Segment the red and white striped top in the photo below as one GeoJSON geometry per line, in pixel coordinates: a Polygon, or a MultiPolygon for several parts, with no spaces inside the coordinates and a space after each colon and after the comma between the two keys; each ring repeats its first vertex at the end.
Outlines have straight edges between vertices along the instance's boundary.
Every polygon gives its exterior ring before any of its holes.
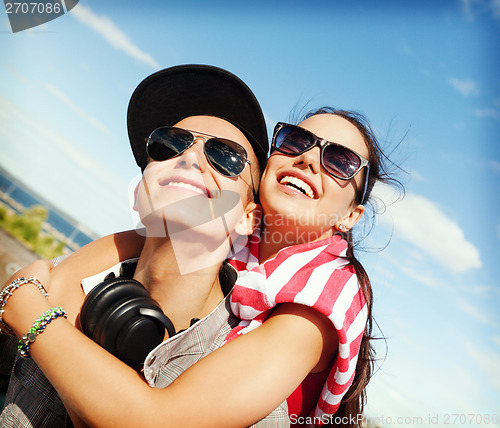
{"type": "Polygon", "coordinates": [[[315,242],[287,247],[279,251],[274,258],[259,265],[259,233],[254,233],[245,247],[235,248],[235,254],[229,261],[240,273],[231,296],[231,306],[233,313],[243,321],[228,335],[227,342],[261,325],[269,315],[272,308],[280,303],[293,302],[313,307],[329,318],[337,332],[339,340],[338,354],[323,388],[313,416],[323,421],[326,416],[336,412],[342,398],[349,388],[353,381],[360,345],[367,320],[367,305],[353,267],[346,258],[347,242],[338,235],[315,242]]]}

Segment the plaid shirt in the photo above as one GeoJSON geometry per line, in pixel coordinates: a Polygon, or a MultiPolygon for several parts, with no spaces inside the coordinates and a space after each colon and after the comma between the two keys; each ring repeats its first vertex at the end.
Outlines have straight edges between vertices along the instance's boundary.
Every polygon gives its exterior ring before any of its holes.
{"type": "Polygon", "coordinates": [[[53,387],[33,360],[18,357],[15,362],[5,402],[5,406],[0,416],[0,426],[3,428],[19,427],[34,428],[48,428],[71,427],[73,426],[61,400],[53,387]]]}
{"type": "MultiPolygon", "coordinates": [[[[162,343],[149,354],[144,364],[144,374],[150,385],[157,388],[165,388],[184,371],[199,360],[222,345],[230,331],[238,324],[239,320],[230,312],[229,293],[213,312],[185,331],[162,343]]],[[[60,399],[55,390],[33,360],[18,357],[15,362],[3,411],[0,415],[0,427],[5,428],[55,428],[73,426],[60,399]]],[[[251,426],[257,428],[278,428],[290,426],[286,400],[266,418],[251,426]]],[[[236,279],[235,271],[225,263],[219,277],[223,289],[231,288],[236,279]]]]}

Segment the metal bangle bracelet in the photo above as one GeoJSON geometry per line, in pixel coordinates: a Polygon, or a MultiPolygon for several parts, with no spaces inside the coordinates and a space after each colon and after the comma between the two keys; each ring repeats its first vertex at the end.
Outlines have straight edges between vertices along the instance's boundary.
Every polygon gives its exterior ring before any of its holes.
{"type": "Polygon", "coordinates": [[[30,278],[20,277],[12,282],[1,290],[0,295],[0,333],[11,336],[15,336],[14,332],[3,320],[3,316],[8,299],[12,296],[13,292],[23,285],[29,283],[36,285],[44,297],[48,298],[48,294],[43,285],[37,278],[32,277],[30,278]]]}

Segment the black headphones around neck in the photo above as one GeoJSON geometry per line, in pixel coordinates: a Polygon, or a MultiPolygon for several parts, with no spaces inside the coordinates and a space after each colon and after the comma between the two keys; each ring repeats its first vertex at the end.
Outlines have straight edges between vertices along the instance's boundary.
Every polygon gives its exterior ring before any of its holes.
{"type": "Polygon", "coordinates": [[[170,319],[164,314],[160,306],[139,281],[123,276],[114,277],[114,275],[96,286],[86,297],[80,312],[80,324],[85,335],[127,364],[133,366],[142,364],[148,353],[165,340],[165,329],[170,337],[176,334],[174,326],[170,319]]]}
{"type": "MultiPolygon", "coordinates": [[[[149,293],[141,283],[133,278],[137,264],[137,260],[130,260],[121,263],[117,277],[113,272],[107,275],[102,282],[95,286],[88,294],[85,299],[80,312],[80,325],[84,334],[125,363],[133,367],[143,364],[147,354],[166,339],[165,330],[170,338],[182,331],[176,331],[172,322],[163,312],[159,304],[151,297],[149,293]]],[[[232,289],[237,277],[237,271],[227,263],[223,263],[219,274],[220,286],[225,297],[232,289]]],[[[192,318],[190,325],[194,325],[200,319],[192,318]]]]}

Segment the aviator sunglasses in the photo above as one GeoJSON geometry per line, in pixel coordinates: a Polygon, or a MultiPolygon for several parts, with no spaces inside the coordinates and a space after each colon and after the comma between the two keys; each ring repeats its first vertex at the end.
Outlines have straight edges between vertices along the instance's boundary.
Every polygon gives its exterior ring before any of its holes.
{"type": "Polygon", "coordinates": [[[201,138],[204,142],[204,153],[207,160],[214,169],[220,174],[227,177],[235,177],[240,175],[245,168],[246,164],[252,165],[247,158],[247,153],[244,147],[234,141],[180,128],[168,126],[156,128],[147,138],[146,151],[150,158],[156,161],[162,161],[171,159],[183,153],[193,145],[196,139],[201,138]]]}
{"type": "Polygon", "coordinates": [[[322,139],[311,132],[298,126],[279,122],[275,128],[272,143],[272,151],[275,150],[286,155],[297,156],[319,145],[321,151],[320,162],[325,171],[332,176],[342,180],[349,180],[356,176],[363,167],[367,167],[363,193],[362,192],[361,203],[364,203],[367,188],[369,173],[369,162],[362,156],[350,149],[339,144],[322,139]]]}

